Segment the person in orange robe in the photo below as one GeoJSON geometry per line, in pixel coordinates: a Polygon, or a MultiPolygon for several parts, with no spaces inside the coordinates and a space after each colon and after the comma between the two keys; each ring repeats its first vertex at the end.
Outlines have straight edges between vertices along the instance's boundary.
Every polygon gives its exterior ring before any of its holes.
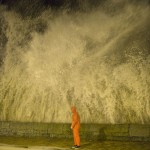
{"type": "Polygon", "coordinates": [[[80,148],[80,138],[79,134],[80,124],[80,117],[77,111],[76,110],[75,106],[74,106],[71,108],[72,112],[72,121],[71,128],[73,131],[74,142],[74,146],[71,148],[80,148]]]}

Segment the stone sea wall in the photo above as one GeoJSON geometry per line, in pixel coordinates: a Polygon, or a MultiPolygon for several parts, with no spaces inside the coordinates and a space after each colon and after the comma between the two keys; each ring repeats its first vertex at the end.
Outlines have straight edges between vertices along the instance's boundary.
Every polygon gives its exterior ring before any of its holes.
{"type": "MultiPolygon", "coordinates": [[[[112,140],[131,141],[150,141],[150,125],[130,124],[81,124],[80,134],[81,138],[92,140],[112,140]]],[[[2,122],[1,120],[0,125],[0,136],[14,136],[29,137],[33,137],[40,136],[54,138],[72,138],[72,131],[70,128],[70,124],[56,123],[49,123],[21,122],[2,122]]]]}

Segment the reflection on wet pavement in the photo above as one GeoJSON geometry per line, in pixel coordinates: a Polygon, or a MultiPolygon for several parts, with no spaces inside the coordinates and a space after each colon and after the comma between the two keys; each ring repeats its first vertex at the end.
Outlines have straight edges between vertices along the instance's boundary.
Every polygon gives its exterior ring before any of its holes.
{"type": "MultiPolygon", "coordinates": [[[[72,149],[73,140],[71,139],[53,139],[40,137],[32,138],[11,137],[10,137],[0,137],[0,150],[40,150],[67,150],[72,149]]],[[[82,140],[81,148],[79,149],[86,150],[150,150],[150,142],[140,142],[114,141],[92,141],[82,140]]]]}

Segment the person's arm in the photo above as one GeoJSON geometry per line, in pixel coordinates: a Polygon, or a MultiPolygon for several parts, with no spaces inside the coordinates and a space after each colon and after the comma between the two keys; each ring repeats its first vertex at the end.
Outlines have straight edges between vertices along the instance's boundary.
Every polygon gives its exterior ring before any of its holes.
{"type": "Polygon", "coordinates": [[[77,118],[77,114],[73,114],[72,121],[71,129],[73,129],[75,126],[78,120],[77,118]]]}

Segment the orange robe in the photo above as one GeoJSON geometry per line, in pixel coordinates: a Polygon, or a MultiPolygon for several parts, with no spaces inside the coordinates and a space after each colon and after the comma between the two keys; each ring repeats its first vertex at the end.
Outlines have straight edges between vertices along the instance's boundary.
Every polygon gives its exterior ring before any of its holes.
{"type": "Polygon", "coordinates": [[[72,123],[71,127],[73,130],[74,144],[75,145],[80,146],[80,138],[79,134],[80,124],[80,118],[77,112],[76,113],[76,108],[74,107],[72,107],[72,114],[73,112],[72,119],[72,123]]]}

